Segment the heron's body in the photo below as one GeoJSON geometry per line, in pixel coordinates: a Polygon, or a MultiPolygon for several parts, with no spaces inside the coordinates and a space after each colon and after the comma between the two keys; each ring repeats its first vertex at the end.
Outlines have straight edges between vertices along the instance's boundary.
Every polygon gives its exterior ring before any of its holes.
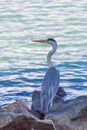
{"type": "Polygon", "coordinates": [[[38,42],[50,44],[52,46],[52,50],[50,50],[47,56],[47,61],[49,68],[45,75],[44,79],[43,80],[41,91],[41,111],[44,112],[48,111],[49,106],[53,100],[58,90],[59,82],[59,73],[53,65],[51,61],[51,56],[55,53],[57,48],[57,44],[55,40],[51,38],[50,38],[46,40],[34,40],[34,42],[38,42]]]}
{"type": "Polygon", "coordinates": [[[57,92],[59,84],[59,79],[58,81],[59,76],[59,72],[57,71],[55,67],[50,67],[46,73],[44,78],[43,81],[41,92],[41,109],[43,112],[48,110],[49,105],[50,105],[54,98],[57,92]]]}

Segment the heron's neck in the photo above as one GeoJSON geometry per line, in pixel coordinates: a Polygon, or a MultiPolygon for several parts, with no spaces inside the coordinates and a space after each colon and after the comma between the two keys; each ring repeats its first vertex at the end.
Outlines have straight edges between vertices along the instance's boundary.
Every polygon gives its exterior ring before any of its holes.
{"type": "Polygon", "coordinates": [[[52,46],[52,50],[50,50],[47,56],[47,62],[49,67],[53,66],[51,59],[51,56],[56,52],[57,46],[56,44],[56,46],[52,46]]]}

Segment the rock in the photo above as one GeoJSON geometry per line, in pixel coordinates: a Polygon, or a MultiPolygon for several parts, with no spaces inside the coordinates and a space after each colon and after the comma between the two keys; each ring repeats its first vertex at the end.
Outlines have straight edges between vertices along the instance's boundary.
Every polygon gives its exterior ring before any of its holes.
{"type": "Polygon", "coordinates": [[[28,103],[23,101],[15,101],[14,103],[7,105],[9,106],[4,107],[4,110],[10,112],[20,113],[25,111],[26,112],[30,110],[30,107],[28,103]]]}
{"type": "Polygon", "coordinates": [[[29,105],[25,102],[17,101],[3,108],[4,107],[0,107],[0,130],[87,130],[87,96],[81,96],[74,99],[69,100],[65,100],[65,102],[60,96],[56,95],[54,99],[54,103],[52,108],[49,108],[49,111],[46,113],[45,118],[44,120],[40,120],[40,115],[41,113],[37,111],[40,110],[40,91],[35,91],[33,94],[32,99],[33,103],[32,104],[33,109],[30,109],[29,105]]]}
{"type": "Polygon", "coordinates": [[[55,130],[55,128],[52,121],[50,120],[43,120],[43,121],[38,119],[28,111],[30,111],[29,105],[25,102],[21,101],[17,101],[3,108],[1,106],[0,111],[1,109],[0,114],[0,130],[45,130],[43,129],[51,130],[55,130]]]}
{"type": "MultiPolygon", "coordinates": [[[[41,111],[41,107],[40,98],[40,93],[42,92],[38,91],[35,90],[32,95],[32,109],[36,111],[41,111]]],[[[56,103],[54,102],[58,102],[62,101],[62,98],[60,97],[66,96],[66,93],[63,88],[59,87],[57,94],[54,99],[53,101],[53,105],[56,103]]]]}
{"type": "Polygon", "coordinates": [[[0,112],[5,112],[5,111],[4,107],[0,106],[0,112]]]}
{"type": "Polygon", "coordinates": [[[29,113],[26,115],[15,113],[10,113],[12,112],[8,113],[10,112],[6,112],[4,113],[0,113],[0,130],[55,130],[55,128],[51,120],[42,120],[44,121],[39,120],[36,118],[30,113],[29,113]]]}
{"type": "MultiPolygon", "coordinates": [[[[35,115],[38,119],[44,119],[45,115],[45,114],[42,113],[41,110],[40,95],[40,91],[34,91],[32,97],[32,110],[30,112],[35,115]]],[[[48,112],[53,108],[55,107],[55,103],[58,103],[62,102],[62,98],[60,98],[60,97],[56,95],[53,101],[53,107],[48,109],[50,110],[48,112]]],[[[57,105],[58,105],[59,104],[57,104],[57,105]]]]}
{"type": "Polygon", "coordinates": [[[53,122],[56,128],[56,130],[87,130],[87,96],[82,96],[80,97],[79,97],[75,99],[71,100],[67,100],[67,101],[61,103],[61,105],[56,105],[56,108],[53,108],[52,111],[51,110],[48,114],[47,112],[46,119],[51,119],[53,122]]]}
{"type": "Polygon", "coordinates": [[[40,96],[40,91],[37,91],[35,90],[32,95],[32,109],[37,111],[41,111],[40,96]]]}
{"type": "Polygon", "coordinates": [[[67,95],[67,94],[63,88],[61,87],[59,87],[58,90],[57,94],[55,94],[61,97],[63,97],[67,95]]]}
{"type": "MultiPolygon", "coordinates": [[[[32,95],[32,110],[30,112],[35,115],[38,119],[44,119],[45,116],[46,115],[41,112],[41,106],[40,97],[41,91],[37,91],[35,90],[32,95]]],[[[53,106],[51,109],[50,106],[48,112],[54,108],[55,107],[57,107],[54,105],[58,104],[56,105],[61,104],[62,101],[63,103],[63,101],[62,97],[66,95],[66,92],[62,89],[64,88],[59,87],[58,91],[53,101],[53,106]]]]}
{"type": "Polygon", "coordinates": [[[6,112],[1,113],[0,111],[0,130],[3,130],[1,128],[5,127],[8,123],[9,125],[9,122],[11,122],[13,117],[15,117],[15,114],[14,114],[10,112],[6,113],[8,112],[6,112]]]}

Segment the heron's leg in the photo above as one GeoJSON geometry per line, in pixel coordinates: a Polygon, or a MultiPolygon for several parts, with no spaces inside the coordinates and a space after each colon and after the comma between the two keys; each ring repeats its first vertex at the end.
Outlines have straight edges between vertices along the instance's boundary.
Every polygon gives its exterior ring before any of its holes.
{"type": "Polygon", "coordinates": [[[53,100],[50,104],[51,109],[53,106],[53,100]]]}
{"type": "Polygon", "coordinates": [[[48,112],[48,108],[45,112],[47,113],[48,112]]]}

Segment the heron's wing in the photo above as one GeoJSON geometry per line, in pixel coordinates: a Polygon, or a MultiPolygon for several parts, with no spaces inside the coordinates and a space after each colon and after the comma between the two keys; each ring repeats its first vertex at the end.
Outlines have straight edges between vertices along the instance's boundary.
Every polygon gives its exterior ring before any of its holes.
{"type": "Polygon", "coordinates": [[[49,103],[52,101],[56,94],[58,89],[59,83],[59,73],[56,69],[55,67],[50,67],[45,75],[45,76],[43,80],[42,88],[41,93],[41,98],[42,108],[44,106],[45,108],[45,104],[47,106],[49,106],[49,103]]]}

